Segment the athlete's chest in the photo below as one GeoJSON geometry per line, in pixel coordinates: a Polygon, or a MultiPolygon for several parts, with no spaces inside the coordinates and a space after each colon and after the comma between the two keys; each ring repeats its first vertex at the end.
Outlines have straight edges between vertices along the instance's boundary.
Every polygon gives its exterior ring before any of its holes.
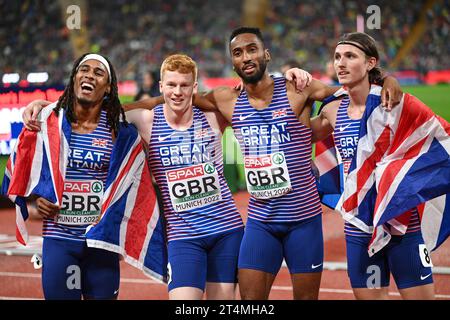
{"type": "Polygon", "coordinates": [[[89,169],[99,171],[104,171],[108,169],[110,157],[112,150],[112,141],[111,136],[99,134],[84,134],[72,133],[69,144],[68,167],[74,169],[89,169]]]}

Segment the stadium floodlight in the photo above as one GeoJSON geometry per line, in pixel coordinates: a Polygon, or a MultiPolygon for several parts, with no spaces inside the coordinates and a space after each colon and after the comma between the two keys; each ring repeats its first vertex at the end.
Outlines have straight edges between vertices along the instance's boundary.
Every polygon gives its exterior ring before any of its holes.
{"type": "Polygon", "coordinates": [[[2,82],[5,83],[15,83],[19,82],[20,79],[20,75],[17,73],[5,73],[2,77],[2,82]]]}
{"type": "Polygon", "coordinates": [[[29,73],[27,76],[27,81],[30,83],[43,83],[47,81],[49,77],[48,73],[46,72],[37,72],[33,73],[29,73]]]}

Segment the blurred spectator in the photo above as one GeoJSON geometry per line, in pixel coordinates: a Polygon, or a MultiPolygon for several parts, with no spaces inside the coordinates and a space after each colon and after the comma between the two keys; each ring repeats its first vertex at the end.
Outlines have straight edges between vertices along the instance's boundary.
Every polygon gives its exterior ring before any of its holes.
{"type": "MultiPolygon", "coordinates": [[[[87,30],[92,50],[99,51],[108,56],[117,68],[119,80],[135,80],[142,64],[159,66],[167,55],[176,52],[186,53],[197,61],[204,77],[222,77],[231,75],[227,40],[231,30],[241,24],[242,0],[215,1],[209,0],[192,0],[183,2],[176,0],[135,0],[131,2],[123,0],[89,0],[87,12],[81,12],[82,18],[86,20],[87,30]]],[[[271,8],[266,12],[264,34],[267,46],[275,58],[268,67],[273,70],[281,70],[283,62],[294,59],[306,71],[323,73],[324,67],[330,59],[337,39],[343,33],[355,31],[357,15],[362,15],[366,21],[369,16],[366,12],[369,5],[378,5],[381,11],[381,29],[364,30],[379,42],[381,64],[387,65],[397,54],[417,22],[426,1],[390,0],[271,0],[271,8]]],[[[0,0],[0,47],[3,55],[0,61],[0,73],[19,72],[22,80],[29,72],[48,71],[52,83],[63,83],[65,74],[70,71],[71,66],[65,63],[73,60],[73,52],[69,37],[71,31],[66,26],[64,13],[58,1],[49,0],[26,0],[20,1],[0,0]]],[[[450,69],[450,44],[448,40],[450,31],[449,0],[442,0],[434,3],[432,8],[427,12],[426,33],[408,56],[401,62],[399,69],[417,70],[424,73],[431,69],[450,69]]]]}
{"type": "Polygon", "coordinates": [[[159,88],[159,72],[155,71],[148,71],[143,74],[142,84],[137,94],[134,98],[135,101],[157,96],[161,95],[159,88]]]}
{"type": "Polygon", "coordinates": [[[325,72],[323,76],[322,76],[320,80],[324,83],[331,86],[337,86],[340,84],[339,83],[334,67],[334,62],[335,61],[331,60],[327,62],[325,68],[325,72]]]}
{"type": "Polygon", "coordinates": [[[286,61],[280,68],[281,73],[284,75],[286,72],[287,71],[292,68],[301,68],[301,65],[295,60],[291,60],[293,59],[286,61]]]}

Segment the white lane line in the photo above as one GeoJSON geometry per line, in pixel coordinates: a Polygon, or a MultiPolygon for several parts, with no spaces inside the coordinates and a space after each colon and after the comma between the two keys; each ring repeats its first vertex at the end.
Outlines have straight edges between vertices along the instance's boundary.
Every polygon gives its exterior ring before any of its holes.
{"type": "Polygon", "coordinates": [[[4,296],[0,296],[0,300],[45,300],[42,298],[25,297],[14,297],[4,296]]]}
{"type": "MultiPolygon", "coordinates": [[[[31,273],[9,272],[0,272],[0,277],[10,277],[33,278],[41,278],[41,274],[31,273]]],[[[121,278],[120,283],[135,283],[139,284],[164,285],[154,280],[150,279],[128,278],[121,278]]],[[[320,288],[320,292],[330,293],[353,294],[352,290],[346,289],[338,289],[324,288],[320,288]]],[[[292,291],[292,286],[279,286],[276,285],[272,286],[272,290],[285,291],[292,291]]],[[[435,297],[439,299],[450,299],[450,295],[436,294],[435,297]]],[[[388,294],[392,296],[398,296],[401,295],[397,292],[389,292],[388,294]]],[[[11,297],[11,299],[26,299],[24,298],[17,298],[11,297]]],[[[9,298],[7,297],[1,297],[0,295],[0,299],[9,298]]],[[[29,299],[34,299],[33,297],[29,299]]]]}
{"type": "MultiPolygon", "coordinates": [[[[336,289],[324,288],[320,288],[319,290],[320,292],[331,293],[352,294],[353,296],[353,291],[348,289],[336,289]]],[[[292,287],[290,286],[272,286],[273,291],[274,290],[285,291],[292,291],[292,287]]],[[[439,294],[435,294],[435,297],[439,299],[450,299],[450,295],[439,294]]],[[[396,292],[388,292],[389,295],[394,296],[400,296],[400,293],[396,292]]]]}
{"type": "MultiPolygon", "coordinates": [[[[41,274],[34,273],[8,272],[0,272],[0,277],[10,277],[31,278],[41,278],[41,274]]],[[[121,278],[120,282],[128,283],[149,284],[161,284],[155,280],[149,279],[129,278],[121,278]]]]}

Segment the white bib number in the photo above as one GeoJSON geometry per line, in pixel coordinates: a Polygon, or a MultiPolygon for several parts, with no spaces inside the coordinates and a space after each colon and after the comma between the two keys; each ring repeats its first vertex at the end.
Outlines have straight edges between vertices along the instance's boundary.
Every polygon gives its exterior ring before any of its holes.
{"type": "Polygon", "coordinates": [[[101,204],[103,196],[103,185],[102,181],[96,180],[66,180],[64,183],[64,189],[63,194],[62,207],[59,214],[54,218],[57,223],[68,225],[83,225],[95,223],[100,215],[101,211],[101,204]]]}
{"type": "Polygon", "coordinates": [[[256,198],[263,199],[268,199],[283,196],[292,190],[288,169],[285,157],[283,152],[278,152],[267,155],[258,157],[244,157],[244,165],[248,192],[256,198]]]}
{"type": "Polygon", "coordinates": [[[222,200],[220,183],[216,168],[213,163],[205,163],[184,168],[171,170],[166,172],[166,177],[169,189],[171,201],[174,211],[179,212],[199,208],[211,204],[216,203],[222,200]]]}
{"type": "Polygon", "coordinates": [[[420,244],[419,247],[419,253],[423,267],[433,267],[430,254],[425,244],[420,244]]]}

